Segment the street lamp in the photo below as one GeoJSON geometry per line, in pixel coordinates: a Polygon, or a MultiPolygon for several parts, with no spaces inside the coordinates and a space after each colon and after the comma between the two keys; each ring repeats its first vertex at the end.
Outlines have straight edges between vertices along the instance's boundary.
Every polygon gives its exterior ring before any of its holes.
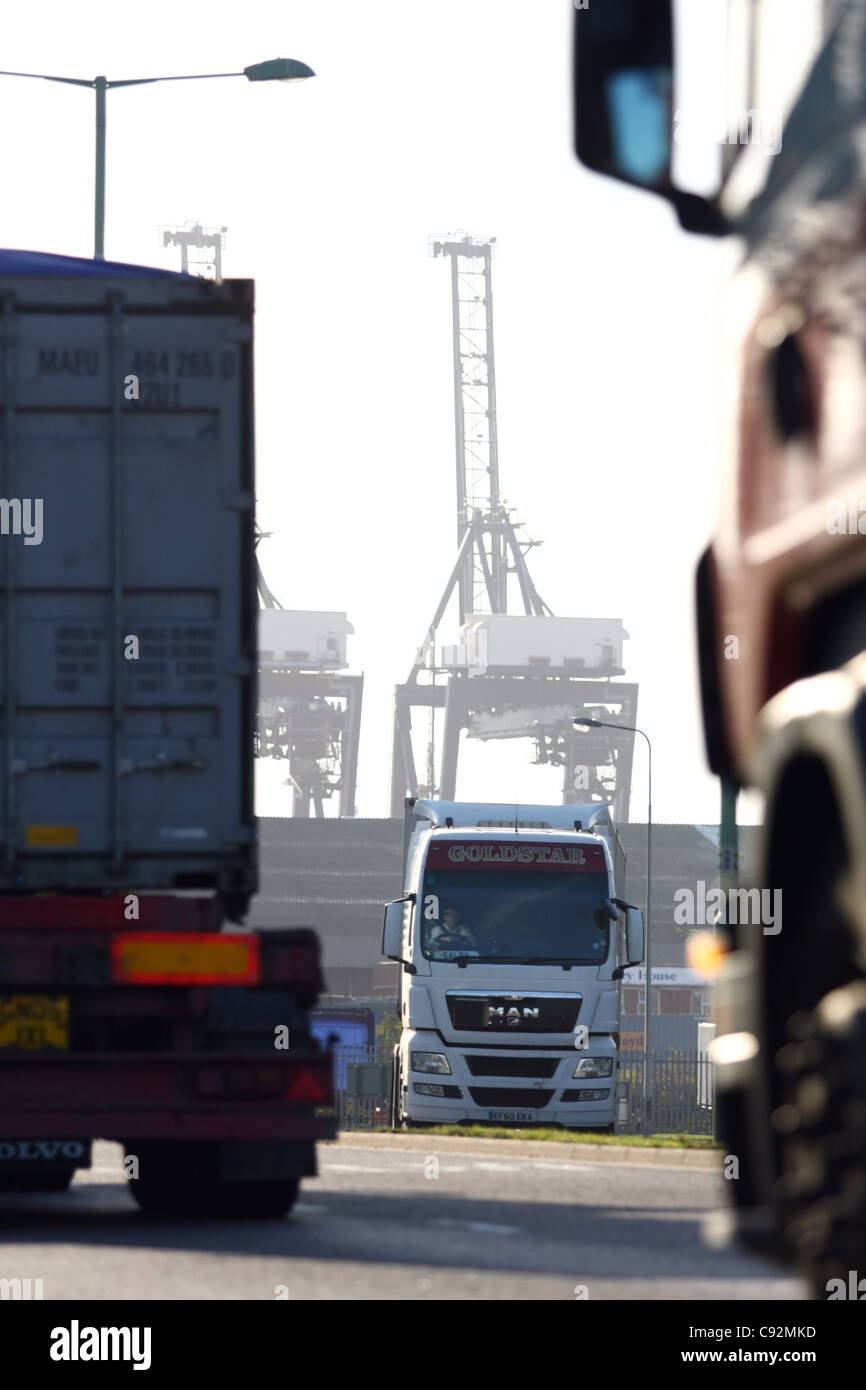
{"type": "Polygon", "coordinates": [[[639,734],[645,739],[648,749],[648,809],[647,832],[647,870],[645,896],[645,980],[643,1088],[641,1131],[644,1135],[649,1134],[651,1125],[650,1086],[650,1067],[649,1062],[650,1046],[651,992],[651,862],[652,840],[652,747],[648,735],[642,730],[634,726],[625,726],[591,718],[575,717],[572,724],[576,728],[606,728],[639,734]]]}
{"type": "Polygon", "coordinates": [[[0,75],[50,81],[94,89],[96,96],[95,199],[94,228],[94,259],[104,259],[105,190],[106,114],[106,93],[108,89],[150,84],[155,82],[197,80],[245,76],[250,82],[269,81],[292,82],[302,81],[316,74],[307,64],[297,60],[279,58],[251,65],[239,72],[212,74],[198,74],[119,80],[109,80],[104,76],[98,76],[93,79],[79,79],[41,74],[0,71],[0,75]]]}

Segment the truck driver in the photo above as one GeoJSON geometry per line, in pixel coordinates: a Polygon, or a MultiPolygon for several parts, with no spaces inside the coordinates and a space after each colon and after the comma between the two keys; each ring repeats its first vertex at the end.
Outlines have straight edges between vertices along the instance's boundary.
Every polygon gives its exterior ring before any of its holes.
{"type": "Polygon", "coordinates": [[[472,932],[464,925],[458,924],[456,910],[448,908],[443,910],[441,923],[435,924],[431,929],[429,938],[431,945],[451,949],[462,947],[473,950],[478,949],[472,932]]]}

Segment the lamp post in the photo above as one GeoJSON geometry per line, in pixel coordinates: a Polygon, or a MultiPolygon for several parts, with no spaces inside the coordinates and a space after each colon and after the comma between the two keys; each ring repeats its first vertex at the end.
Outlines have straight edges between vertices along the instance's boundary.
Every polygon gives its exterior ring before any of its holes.
{"type": "Polygon", "coordinates": [[[643,730],[633,726],[625,726],[592,718],[576,717],[573,721],[574,728],[605,728],[638,734],[646,740],[648,751],[648,808],[647,831],[647,870],[645,894],[645,980],[643,1091],[641,1118],[641,1131],[645,1136],[651,1130],[650,1075],[651,966],[651,886],[652,822],[652,747],[649,737],[643,730]]]}
{"type": "Polygon", "coordinates": [[[168,81],[206,80],[210,79],[245,76],[249,81],[270,81],[291,82],[302,81],[315,75],[314,71],[304,63],[297,60],[279,58],[248,66],[240,72],[212,74],[199,74],[118,80],[109,80],[103,75],[90,79],[79,79],[42,74],[0,71],[0,76],[6,76],[44,80],[94,89],[96,98],[94,231],[94,259],[104,259],[106,130],[106,92],[110,89],[168,81]]]}

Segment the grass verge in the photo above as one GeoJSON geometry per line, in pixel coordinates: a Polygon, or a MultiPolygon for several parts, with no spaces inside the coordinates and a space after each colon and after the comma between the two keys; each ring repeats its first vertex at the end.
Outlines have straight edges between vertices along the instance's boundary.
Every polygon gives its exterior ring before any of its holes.
{"type": "Polygon", "coordinates": [[[610,1135],[587,1131],[535,1128],[510,1128],[482,1125],[441,1125],[406,1131],[392,1129],[393,1133],[415,1133],[452,1135],[460,1137],[529,1140],[540,1140],[568,1144],[594,1144],[610,1146],[645,1148],[682,1148],[711,1150],[723,1148],[722,1144],[711,1137],[685,1134],[659,1134],[650,1136],[630,1135],[610,1135]]]}

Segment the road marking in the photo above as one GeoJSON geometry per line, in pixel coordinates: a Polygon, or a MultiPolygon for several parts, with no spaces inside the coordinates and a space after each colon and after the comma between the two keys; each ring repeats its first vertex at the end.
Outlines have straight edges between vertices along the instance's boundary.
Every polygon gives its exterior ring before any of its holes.
{"type": "MultiPolygon", "coordinates": [[[[326,1166],[328,1171],[335,1172],[364,1173],[388,1173],[400,1171],[401,1166],[405,1171],[405,1165],[394,1165],[386,1166],[345,1164],[328,1162],[326,1166]]],[[[420,1162],[416,1167],[424,1167],[420,1162]]]]}
{"type": "Polygon", "coordinates": [[[295,1203],[292,1209],[293,1213],[302,1215],[313,1214],[319,1214],[327,1212],[328,1208],[323,1205],[304,1203],[295,1203]]]}
{"type": "MultiPolygon", "coordinates": [[[[323,1170],[338,1172],[378,1173],[423,1172],[428,1158],[432,1156],[440,1157],[434,1154],[421,1156],[416,1160],[405,1162],[393,1162],[386,1166],[380,1166],[372,1164],[348,1164],[331,1161],[323,1158],[322,1165],[323,1170]]],[[[440,1172],[461,1173],[469,1170],[466,1164],[449,1164],[440,1158],[440,1172]]]]}
{"type": "Polygon", "coordinates": [[[545,1159],[535,1161],[528,1159],[512,1159],[507,1162],[485,1161],[478,1161],[472,1166],[477,1170],[497,1172],[511,1172],[526,1168],[531,1168],[543,1171],[580,1173],[603,1168],[605,1165],[585,1163],[568,1163],[545,1159]]]}
{"type": "Polygon", "coordinates": [[[424,1224],[444,1229],[463,1229],[482,1234],[510,1236],[521,1234],[520,1228],[512,1226],[476,1221],[467,1221],[449,1218],[438,1218],[429,1221],[424,1224]]]}

